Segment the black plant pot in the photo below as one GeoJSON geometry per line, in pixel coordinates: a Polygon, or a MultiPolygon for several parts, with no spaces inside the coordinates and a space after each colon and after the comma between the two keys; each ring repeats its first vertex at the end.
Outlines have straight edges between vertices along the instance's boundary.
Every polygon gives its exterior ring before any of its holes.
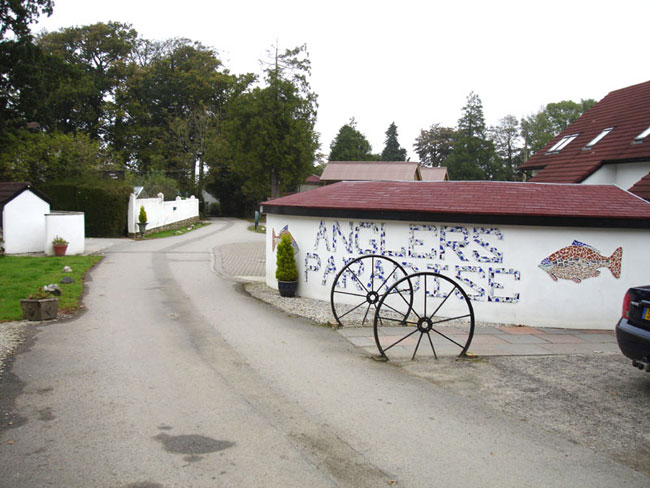
{"type": "Polygon", "coordinates": [[[298,282],[296,281],[278,281],[278,288],[279,292],[282,297],[294,297],[297,288],[298,282]]]}

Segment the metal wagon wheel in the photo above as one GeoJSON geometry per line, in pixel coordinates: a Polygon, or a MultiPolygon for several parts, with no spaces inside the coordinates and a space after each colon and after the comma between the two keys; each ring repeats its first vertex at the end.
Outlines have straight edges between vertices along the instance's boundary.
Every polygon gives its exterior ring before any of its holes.
{"type": "MultiPolygon", "coordinates": [[[[395,260],[379,255],[367,255],[355,259],[346,264],[336,276],[331,289],[331,305],[333,314],[340,327],[352,325],[370,326],[373,315],[369,311],[374,307],[376,312],[377,304],[382,296],[393,283],[407,276],[406,270],[395,260]]],[[[406,282],[403,294],[409,301],[409,286],[406,282]]]]}
{"type": "Polygon", "coordinates": [[[373,325],[376,344],[382,357],[388,359],[388,352],[394,358],[405,358],[409,356],[414,359],[424,338],[431,348],[433,355],[437,360],[439,354],[464,356],[469,348],[474,332],[474,312],[468,296],[458,283],[443,275],[431,272],[420,272],[408,276],[393,284],[382,297],[378,303],[373,325]]]}

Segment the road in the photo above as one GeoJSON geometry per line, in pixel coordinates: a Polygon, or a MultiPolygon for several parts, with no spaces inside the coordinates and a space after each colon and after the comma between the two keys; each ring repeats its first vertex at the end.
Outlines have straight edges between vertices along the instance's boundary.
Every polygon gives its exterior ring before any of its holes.
{"type": "Polygon", "coordinates": [[[213,248],[263,238],[247,231],[242,221],[218,220],[209,226],[175,238],[120,244],[109,249],[103,262],[92,272],[85,303],[88,311],[75,319],[42,327],[27,349],[17,356],[1,391],[5,425],[0,433],[0,485],[16,487],[92,487],[145,488],[170,487],[333,487],[398,486],[573,487],[650,486],[650,477],[536,426],[486,407],[479,398],[467,398],[406,371],[368,358],[334,331],[288,315],[249,297],[239,285],[216,272],[213,248]]]}

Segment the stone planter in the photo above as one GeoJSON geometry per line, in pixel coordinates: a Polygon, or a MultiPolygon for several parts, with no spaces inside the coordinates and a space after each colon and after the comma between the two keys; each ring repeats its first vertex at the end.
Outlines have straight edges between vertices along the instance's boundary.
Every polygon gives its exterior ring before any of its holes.
{"type": "Polygon", "coordinates": [[[64,256],[67,250],[68,244],[53,244],[53,249],[56,257],[57,256],[64,256]]]}
{"type": "Polygon", "coordinates": [[[145,235],[146,227],[148,224],[148,222],[143,223],[139,222],[136,224],[138,225],[141,236],[143,236],[145,235]]]}
{"type": "Polygon", "coordinates": [[[294,297],[297,289],[298,281],[278,281],[278,288],[279,292],[282,297],[294,297]]]}
{"type": "Polygon", "coordinates": [[[44,299],[20,299],[24,319],[31,321],[39,321],[56,319],[58,310],[58,298],[48,298],[44,299]]]}

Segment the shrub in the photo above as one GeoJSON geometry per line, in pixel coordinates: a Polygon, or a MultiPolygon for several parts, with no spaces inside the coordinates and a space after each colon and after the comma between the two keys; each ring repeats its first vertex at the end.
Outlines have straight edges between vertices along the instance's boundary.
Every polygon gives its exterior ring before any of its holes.
{"type": "Polygon", "coordinates": [[[218,217],[221,216],[221,208],[220,203],[216,202],[213,202],[209,204],[209,215],[214,217],[218,217]]]}
{"type": "Polygon", "coordinates": [[[147,215],[145,210],[143,206],[140,206],[139,216],[138,217],[139,223],[144,224],[148,223],[147,222],[147,215]]]}
{"type": "Polygon", "coordinates": [[[134,189],[123,181],[107,179],[90,181],[82,180],[77,180],[43,183],[37,188],[50,199],[53,210],[77,211],[85,213],[85,227],[86,235],[90,237],[119,237],[124,236],[126,232],[129,196],[134,189]]]}
{"type": "Polygon", "coordinates": [[[292,245],[292,237],[286,232],[282,237],[277,247],[277,258],[276,279],[280,281],[296,281],[298,278],[298,272],[294,255],[294,249],[292,245]]]}

